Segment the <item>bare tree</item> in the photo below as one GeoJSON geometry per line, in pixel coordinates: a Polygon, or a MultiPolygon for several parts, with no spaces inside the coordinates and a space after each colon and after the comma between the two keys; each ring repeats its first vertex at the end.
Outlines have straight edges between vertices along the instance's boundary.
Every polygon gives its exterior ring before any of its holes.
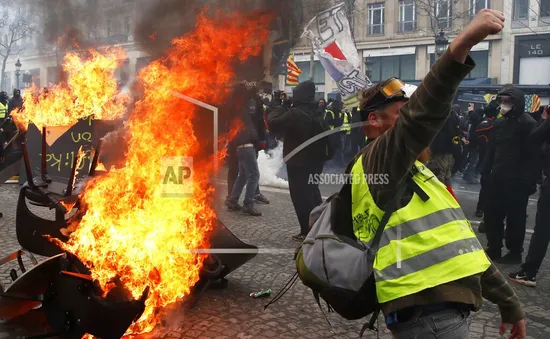
{"type": "Polygon", "coordinates": [[[1,0],[0,5],[3,9],[2,16],[0,19],[0,56],[2,59],[2,63],[0,84],[0,88],[4,88],[5,84],[5,71],[7,62],[10,56],[19,55],[24,49],[23,40],[28,37],[32,36],[36,30],[25,13],[20,6],[25,6],[25,2],[18,2],[14,0],[1,0]]]}
{"type": "Polygon", "coordinates": [[[440,31],[443,30],[452,35],[458,32],[459,28],[458,27],[463,25],[456,25],[453,23],[463,21],[469,14],[469,10],[461,10],[458,4],[462,5],[465,1],[455,0],[415,0],[415,4],[418,15],[423,16],[428,18],[428,26],[425,28],[418,27],[419,30],[426,30],[428,34],[432,35],[435,39],[438,36],[440,31]],[[457,28],[453,30],[454,26],[457,28]]]}

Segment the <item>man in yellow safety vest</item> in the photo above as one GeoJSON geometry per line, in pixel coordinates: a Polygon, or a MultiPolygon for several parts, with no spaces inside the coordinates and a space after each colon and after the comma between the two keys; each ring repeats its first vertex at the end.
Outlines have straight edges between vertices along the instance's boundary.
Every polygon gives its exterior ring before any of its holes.
{"type": "Polygon", "coordinates": [[[363,91],[360,108],[362,120],[369,123],[362,127],[368,137],[368,145],[357,155],[356,160],[348,168],[353,178],[361,178],[350,185],[353,232],[360,241],[371,242],[385,210],[403,181],[407,184],[405,191],[383,230],[373,267],[378,301],[386,319],[386,323],[395,338],[469,338],[468,317],[470,312],[480,310],[484,297],[499,306],[502,322],[499,332],[501,336],[511,324],[511,338],[525,338],[525,321],[518,297],[483,250],[459,204],[445,187],[424,164],[428,157],[428,147],[447,119],[453,98],[460,83],[476,66],[469,55],[471,48],[491,34],[498,34],[504,27],[504,15],[500,12],[484,8],[452,42],[449,48],[433,67],[409,100],[405,94],[403,81],[393,78],[363,91]]]}
{"type": "Polygon", "coordinates": [[[7,116],[8,112],[8,104],[9,98],[6,92],[5,91],[1,91],[0,94],[0,123],[3,123],[5,120],[7,116]]]}

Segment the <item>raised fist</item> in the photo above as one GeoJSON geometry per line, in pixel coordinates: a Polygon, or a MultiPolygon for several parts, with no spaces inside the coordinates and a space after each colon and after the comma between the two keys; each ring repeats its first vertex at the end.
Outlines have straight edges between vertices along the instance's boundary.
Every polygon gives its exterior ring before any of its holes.
{"type": "Polygon", "coordinates": [[[484,40],[487,36],[500,33],[504,26],[505,19],[503,13],[499,11],[490,9],[481,9],[478,13],[460,34],[460,38],[465,45],[472,47],[484,40]]]}

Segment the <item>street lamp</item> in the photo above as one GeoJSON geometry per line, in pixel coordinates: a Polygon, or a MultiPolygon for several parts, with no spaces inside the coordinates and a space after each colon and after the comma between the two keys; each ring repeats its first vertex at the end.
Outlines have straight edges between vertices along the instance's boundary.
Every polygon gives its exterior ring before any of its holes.
{"type": "Polygon", "coordinates": [[[15,74],[17,78],[17,89],[19,89],[20,88],[19,77],[21,73],[20,71],[22,66],[19,57],[15,65],[16,69],[15,74]]]}
{"type": "Polygon", "coordinates": [[[437,58],[441,57],[445,52],[447,48],[448,43],[448,39],[446,38],[443,30],[441,30],[435,40],[435,51],[437,58]]]}
{"type": "Polygon", "coordinates": [[[372,75],[372,67],[374,63],[372,61],[369,54],[369,57],[367,57],[365,62],[366,70],[365,75],[370,79],[372,75]]]}

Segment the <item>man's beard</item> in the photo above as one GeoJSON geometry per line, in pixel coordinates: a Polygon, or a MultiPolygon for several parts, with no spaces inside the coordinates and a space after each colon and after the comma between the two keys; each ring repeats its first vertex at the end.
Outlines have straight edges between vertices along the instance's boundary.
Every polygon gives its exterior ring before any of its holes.
{"type": "Polygon", "coordinates": [[[424,164],[425,164],[431,160],[431,152],[429,147],[428,147],[421,153],[417,159],[419,161],[424,164]]]}

